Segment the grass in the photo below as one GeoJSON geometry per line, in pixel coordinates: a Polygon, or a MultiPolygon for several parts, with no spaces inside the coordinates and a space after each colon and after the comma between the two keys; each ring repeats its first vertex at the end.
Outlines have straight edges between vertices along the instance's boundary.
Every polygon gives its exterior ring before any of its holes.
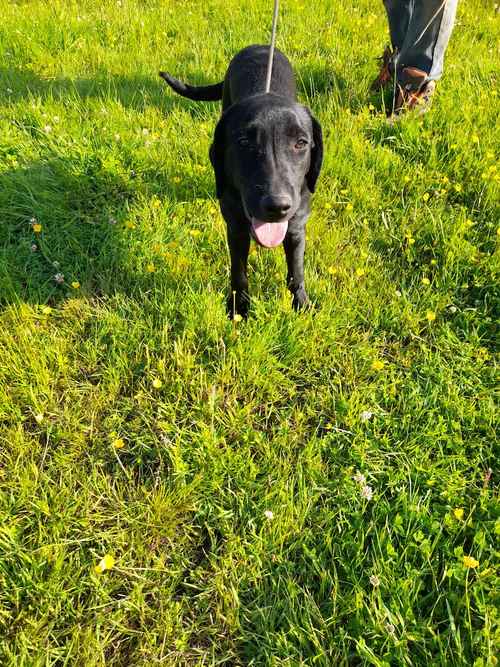
{"type": "Polygon", "coordinates": [[[229,323],[224,311],[229,262],[207,154],[219,107],[175,98],[155,75],[160,67],[193,82],[220,80],[230,57],[244,45],[269,39],[270,2],[122,0],[0,2],[0,663],[5,666],[254,665],[475,665],[495,665],[498,646],[498,503],[495,494],[496,425],[495,361],[498,308],[498,110],[496,49],[500,28],[492,5],[476,0],[461,4],[435,106],[425,118],[387,125],[380,98],[366,93],[388,34],[382,2],[282,2],[278,42],[296,67],[301,95],[324,125],[326,157],[308,228],[306,280],[316,308],[298,315],[291,311],[282,253],[253,249],[250,261],[252,312],[248,322],[229,323]],[[114,567],[99,574],[95,568],[106,554],[114,557],[114,567]],[[365,499],[358,474],[364,475],[374,497],[365,499]]]}

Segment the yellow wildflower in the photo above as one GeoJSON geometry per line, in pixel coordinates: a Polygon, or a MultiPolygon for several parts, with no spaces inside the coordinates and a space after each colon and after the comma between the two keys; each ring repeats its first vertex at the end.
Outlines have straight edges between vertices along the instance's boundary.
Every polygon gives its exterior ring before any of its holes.
{"type": "Polygon", "coordinates": [[[352,212],[354,207],[353,208],[353,204],[349,202],[349,203],[346,204],[346,211],[348,212],[352,212]]]}
{"type": "Polygon", "coordinates": [[[193,229],[189,231],[189,234],[194,238],[195,238],[201,235],[201,231],[197,229],[193,229]]]}
{"type": "Polygon", "coordinates": [[[156,270],[155,265],[152,263],[148,263],[146,267],[146,271],[149,273],[154,273],[156,270]]]}
{"type": "Polygon", "coordinates": [[[424,202],[427,202],[428,201],[430,196],[428,192],[426,192],[425,194],[424,192],[423,198],[422,196],[424,202]]]}
{"type": "Polygon", "coordinates": [[[116,449],[120,449],[124,447],[125,445],[125,443],[123,439],[121,438],[117,438],[112,441],[112,446],[116,449]]]}
{"type": "Polygon", "coordinates": [[[236,323],[241,322],[243,318],[242,317],[240,314],[234,314],[233,319],[234,322],[236,323]]]}
{"type": "Polygon", "coordinates": [[[465,567],[470,568],[475,568],[479,566],[479,561],[470,556],[464,555],[463,558],[463,563],[465,567]]]}
{"type": "Polygon", "coordinates": [[[337,267],[333,266],[329,266],[327,270],[330,275],[335,275],[339,272],[338,271],[337,267]]]}
{"type": "Polygon", "coordinates": [[[385,362],[379,359],[376,359],[372,362],[371,367],[372,369],[376,371],[379,371],[383,369],[385,364],[383,363],[385,362]]]}
{"type": "Polygon", "coordinates": [[[424,276],[421,280],[422,284],[427,286],[430,285],[430,281],[429,278],[425,277],[424,276]]]}
{"type": "Polygon", "coordinates": [[[35,421],[39,424],[41,424],[43,422],[44,416],[42,413],[39,413],[35,415],[35,421]]]}
{"type": "Polygon", "coordinates": [[[80,283],[78,281],[74,281],[71,283],[71,287],[74,289],[79,289],[80,287],[80,283]]]}
{"type": "Polygon", "coordinates": [[[125,227],[130,230],[132,230],[136,228],[136,224],[130,221],[126,221],[128,222],[125,222],[125,227]]]}
{"type": "Polygon", "coordinates": [[[181,178],[178,176],[173,177],[173,182],[177,184],[181,182],[181,178]]]}
{"type": "Polygon", "coordinates": [[[153,388],[158,389],[160,389],[161,388],[163,384],[161,380],[158,378],[154,378],[152,382],[152,384],[153,388]]]}
{"type": "Polygon", "coordinates": [[[48,315],[52,313],[52,308],[49,306],[45,306],[42,308],[42,312],[44,315],[48,315]]]}
{"type": "Polygon", "coordinates": [[[361,277],[365,275],[366,274],[366,270],[363,268],[357,268],[356,271],[356,275],[357,277],[361,277]]]}
{"type": "Polygon", "coordinates": [[[461,520],[463,519],[464,515],[464,510],[461,508],[455,508],[453,511],[453,513],[456,519],[461,520]]]}
{"type": "Polygon", "coordinates": [[[32,226],[33,232],[37,234],[41,232],[42,230],[42,225],[39,223],[34,223],[32,226]]]}
{"type": "Polygon", "coordinates": [[[98,575],[104,572],[104,571],[112,569],[115,563],[113,556],[106,554],[95,567],[94,570],[98,575]]]}
{"type": "Polygon", "coordinates": [[[436,314],[434,311],[430,311],[430,310],[426,312],[426,318],[429,322],[433,322],[436,318],[436,314]]]}

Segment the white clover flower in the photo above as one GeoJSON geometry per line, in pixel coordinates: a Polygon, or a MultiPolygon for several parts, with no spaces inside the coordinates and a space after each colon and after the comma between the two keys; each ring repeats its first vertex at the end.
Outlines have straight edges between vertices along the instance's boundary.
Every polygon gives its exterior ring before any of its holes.
{"type": "Polygon", "coordinates": [[[264,517],[265,515],[266,519],[271,520],[274,518],[274,514],[271,510],[266,510],[264,513],[264,517]]]}
{"type": "Polygon", "coordinates": [[[54,281],[58,284],[63,284],[64,282],[64,275],[61,273],[56,273],[54,276],[54,281]]]}
{"type": "Polygon", "coordinates": [[[364,475],[359,472],[358,472],[354,475],[353,479],[359,484],[364,485],[366,484],[366,479],[364,475]]]}
{"type": "Polygon", "coordinates": [[[373,587],[378,587],[380,584],[380,580],[378,576],[376,575],[371,575],[369,579],[370,582],[373,587]]]}
{"type": "Polygon", "coordinates": [[[360,415],[361,422],[363,422],[363,423],[370,420],[372,418],[373,414],[371,411],[362,411],[360,415]]]}
{"type": "Polygon", "coordinates": [[[364,485],[361,490],[361,494],[362,498],[368,501],[371,501],[373,496],[373,491],[372,487],[368,485],[364,485]]]}

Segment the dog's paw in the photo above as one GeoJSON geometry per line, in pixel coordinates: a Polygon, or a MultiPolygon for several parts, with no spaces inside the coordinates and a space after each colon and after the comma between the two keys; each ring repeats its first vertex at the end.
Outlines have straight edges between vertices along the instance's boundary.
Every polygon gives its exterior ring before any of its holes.
{"type": "Polygon", "coordinates": [[[227,312],[229,319],[233,320],[235,315],[239,315],[245,319],[248,317],[248,313],[250,305],[250,300],[247,294],[241,293],[233,293],[228,297],[227,302],[227,312]]]}
{"type": "Polygon", "coordinates": [[[292,306],[294,310],[298,310],[306,306],[309,302],[309,298],[304,288],[300,288],[295,292],[293,293],[293,297],[292,306]]]}

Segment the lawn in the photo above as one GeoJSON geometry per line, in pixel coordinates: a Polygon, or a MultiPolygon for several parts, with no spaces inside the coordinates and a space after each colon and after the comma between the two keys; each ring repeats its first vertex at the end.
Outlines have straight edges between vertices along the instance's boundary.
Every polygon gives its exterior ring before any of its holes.
{"type": "Polygon", "coordinates": [[[262,665],[493,666],[500,639],[497,566],[500,525],[495,465],[498,458],[495,360],[498,313],[499,202],[498,47],[500,23],[492,2],[461,2],[443,79],[430,114],[388,125],[381,97],[367,92],[388,34],[382,1],[282,1],[278,42],[296,68],[300,96],[323,124],[326,154],[308,226],[306,281],[314,307],[296,314],[286,290],[284,253],[253,248],[250,259],[252,307],[248,321],[230,322],[225,313],[229,258],[208,152],[220,105],[190,102],[174,95],[156,75],[159,68],[195,83],[220,81],[230,57],[245,45],[268,41],[271,1],[50,0],[0,2],[0,663],[5,667],[262,665]]]}

